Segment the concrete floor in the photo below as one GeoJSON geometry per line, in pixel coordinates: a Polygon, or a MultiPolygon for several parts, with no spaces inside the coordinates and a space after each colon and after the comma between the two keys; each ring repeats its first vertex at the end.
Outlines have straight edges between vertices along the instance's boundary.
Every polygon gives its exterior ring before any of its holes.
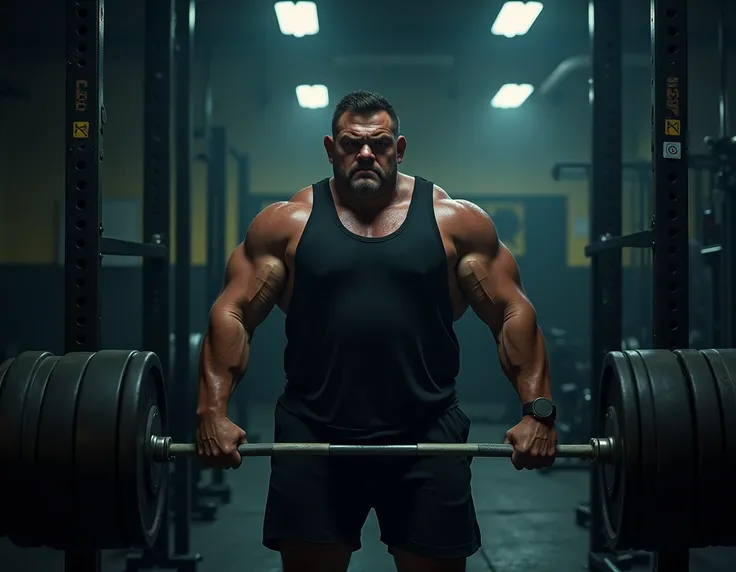
{"type": "MultiPolygon", "coordinates": [[[[533,472],[517,472],[505,459],[475,459],[474,464],[474,492],[484,544],[482,550],[469,560],[468,571],[519,572],[533,570],[537,572],[564,572],[584,569],[586,561],[587,531],[575,526],[574,509],[587,495],[587,471],[558,471],[543,475],[533,472]]],[[[268,459],[251,459],[240,470],[226,473],[233,492],[233,503],[219,509],[217,520],[212,523],[194,523],[191,530],[192,548],[203,556],[198,572],[277,572],[281,570],[278,555],[264,548],[260,543],[262,518],[268,479],[268,459]]],[[[61,553],[43,549],[21,550],[2,539],[0,543],[0,572],[61,572],[64,567],[61,553]]],[[[378,540],[378,525],[372,513],[363,531],[363,547],[352,559],[349,572],[381,572],[394,570],[392,559],[378,540]]],[[[691,572],[732,572],[736,558],[736,549],[713,549],[692,551],[691,572]]],[[[260,433],[266,441],[272,436],[271,407],[250,410],[249,431],[260,433]]],[[[475,422],[471,435],[472,442],[497,442],[501,440],[506,427],[475,422]]],[[[121,552],[104,553],[104,572],[123,572],[125,554],[121,552]]]]}

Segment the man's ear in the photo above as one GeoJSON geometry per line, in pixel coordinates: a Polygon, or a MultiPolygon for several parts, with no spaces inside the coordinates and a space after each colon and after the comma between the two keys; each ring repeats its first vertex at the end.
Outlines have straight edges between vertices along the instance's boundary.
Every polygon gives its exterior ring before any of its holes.
{"type": "Polygon", "coordinates": [[[329,162],[334,165],[334,147],[335,143],[332,137],[328,135],[324,137],[324,147],[328,157],[329,162]]]}
{"type": "Polygon", "coordinates": [[[407,144],[406,138],[403,136],[399,136],[397,140],[396,145],[397,153],[396,151],[397,159],[397,163],[401,163],[403,160],[407,144]]]}

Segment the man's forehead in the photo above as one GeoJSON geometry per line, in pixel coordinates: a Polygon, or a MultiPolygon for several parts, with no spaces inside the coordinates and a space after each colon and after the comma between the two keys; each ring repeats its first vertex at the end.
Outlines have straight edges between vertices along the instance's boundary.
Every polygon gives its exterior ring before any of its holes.
{"type": "Polygon", "coordinates": [[[392,122],[388,113],[384,111],[376,111],[378,112],[365,113],[345,112],[338,122],[339,132],[348,134],[367,135],[374,133],[386,132],[390,132],[392,127],[392,122]]]}

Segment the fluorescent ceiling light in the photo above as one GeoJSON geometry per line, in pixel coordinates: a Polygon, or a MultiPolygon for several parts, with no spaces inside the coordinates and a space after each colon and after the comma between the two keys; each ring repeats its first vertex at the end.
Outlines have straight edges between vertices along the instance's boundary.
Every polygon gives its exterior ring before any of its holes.
{"type": "Polygon", "coordinates": [[[309,35],[316,35],[319,31],[319,24],[317,8],[315,3],[310,1],[300,1],[296,2],[286,1],[278,1],[274,5],[279,27],[282,34],[289,35],[299,38],[309,35]]]}
{"type": "Polygon", "coordinates": [[[534,90],[533,86],[529,84],[505,84],[500,88],[491,101],[491,106],[495,108],[507,109],[518,108],[525,102],[534,90]]]}
{"type": "Polygon", "coordinates": [[[500,35],[510,38],[517,36],[526,34],[536,20],[543,8],[543,3],[534,1],[525,2],[519,1],[507,1],[502,7],[492,27],[491,32],[495,35],[500,35]]]}
{"type": "Polygon", "coordinates": [[[327,107],[329,103],[329,96],[327,87],[324,85],[300,85],[296,87],[297,101],[302,108],[311,109],[319,109],[327,107]]]}

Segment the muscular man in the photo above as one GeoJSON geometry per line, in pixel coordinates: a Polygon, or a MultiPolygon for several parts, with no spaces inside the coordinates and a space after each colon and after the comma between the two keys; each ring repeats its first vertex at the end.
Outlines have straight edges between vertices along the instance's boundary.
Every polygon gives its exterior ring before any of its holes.
{"type": "MultiPolygon", "coordinates": [[[[471,422],[457,405],[455,382],[459,367],[459,347],[452,325],[470,306],[492,330],[503,370],[519,392],[521,421],[506,434],[515,449],[512,462],[517,469],[547,466],[554,460],[556,438],[546,348],[531,304],[524,294],[516,262],[485,212],[470,202],[455,200],[432,182],[397,172],[407,147],[395,110],[383,97],[363,91],[347,94],[335,109],[331,134],[323,142],[334,176],[298,191],[290,201],[271,205],[258,215],[228,262],[225,288],[212,309],[202,349],[197,440],[200,457],[209,465],[234,467],[242,463],[235,446],[245,442],[245,432],[228,420],[228,401],[247,368],[253,333],[277,303],[286,314],[285,387],[275,409],[275,441],[356,444],[461,443],[467,440],[471,422]]],[[[285,572],[345,572],[352,552],[360,547],[361,530],[371,507],[376,510],[383,541],[393,555],[399,572],[458,572],[465,569],[465,559],[477,551],[481,543],[471,492],[469,459],[456,457],[330,457],[274,456],[264,523],[264,546],[280,551],[285,572]]]]}

